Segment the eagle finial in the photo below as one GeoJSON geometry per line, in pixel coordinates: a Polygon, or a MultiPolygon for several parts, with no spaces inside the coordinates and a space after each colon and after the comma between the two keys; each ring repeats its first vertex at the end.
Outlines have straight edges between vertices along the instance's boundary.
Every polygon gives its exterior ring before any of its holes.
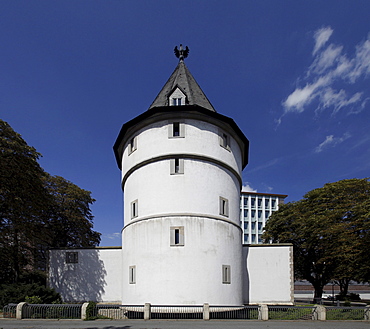
{"type": "Polygon", "coordinates": [[[177,45],[174,49],[174,52],[177,58],[181,61],[185,58],[188,57],[189,51],[189,49],[187,45],[184,50],[181,43],[180,45],[180,47],[178,50],[177,45]]]}

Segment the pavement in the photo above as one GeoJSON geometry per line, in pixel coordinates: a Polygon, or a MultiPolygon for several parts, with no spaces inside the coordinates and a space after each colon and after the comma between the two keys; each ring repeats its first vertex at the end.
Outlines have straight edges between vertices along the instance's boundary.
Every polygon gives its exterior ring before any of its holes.
{"type": "Polygon", "coordinates": [[[0,329],[62,329],[66,328],[73,329],[165,329],[186,329],[190,328],[201,329],[222,329],[226,328],[239,329],[319,329],[370,329],[370,321],[262,321],[240,320],[212,320],[208,321],[200,320],[179,320],[175,321],[171,320],[152,320],[148,321],[140,320],[97,320],[93,321],[71,320],[28,320],[0,319],[0,329]]]}

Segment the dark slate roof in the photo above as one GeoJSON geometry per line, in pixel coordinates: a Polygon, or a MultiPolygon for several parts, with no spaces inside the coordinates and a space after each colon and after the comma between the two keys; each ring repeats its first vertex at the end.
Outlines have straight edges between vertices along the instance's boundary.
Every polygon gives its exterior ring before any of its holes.
{"type": "Polygon", "coordinates": [[[171,94],[178,86],[182,92],[186,94],[187,101],[186,105],[197,105],[214,112],[216,112],[196,81],[186,66],[183,60],[180,60],[176,68],[158,95],[154,101],[149,108],[150,109],[156,107],[169,106],[168,99],[171,94]]]}

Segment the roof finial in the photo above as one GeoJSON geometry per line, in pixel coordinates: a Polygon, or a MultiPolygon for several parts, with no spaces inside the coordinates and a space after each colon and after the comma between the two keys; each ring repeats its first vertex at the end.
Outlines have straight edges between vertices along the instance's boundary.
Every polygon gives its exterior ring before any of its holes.
{"type": "Polygon", "coordinates": [[[188,57],[189,51],[189,49],[187,45],[185,49],[184,50],[181,43],[180,45],[180,49],[177,48],[177,45],[174,49],[174,52],[177,58],[179,58],[180,61],[183,61],[184,59],[184,58],[188,57]]]}

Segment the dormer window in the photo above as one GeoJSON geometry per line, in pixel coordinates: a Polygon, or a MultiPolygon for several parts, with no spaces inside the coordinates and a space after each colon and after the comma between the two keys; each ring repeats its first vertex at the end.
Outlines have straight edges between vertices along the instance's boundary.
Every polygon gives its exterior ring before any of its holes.
{"type": "Polygon", "coordinates": [[[186,95],[181,91],[179,87],[177,87],[172,93],[169,98],[169,102],[170,106],[178,106],[185,105],[185,99],[186,95]]]}
{"type": "Polygon", "coordinates": [[[173,98],[172,101],[172,106],[181,106],[182,104],[182,98],[173,98]]]}

